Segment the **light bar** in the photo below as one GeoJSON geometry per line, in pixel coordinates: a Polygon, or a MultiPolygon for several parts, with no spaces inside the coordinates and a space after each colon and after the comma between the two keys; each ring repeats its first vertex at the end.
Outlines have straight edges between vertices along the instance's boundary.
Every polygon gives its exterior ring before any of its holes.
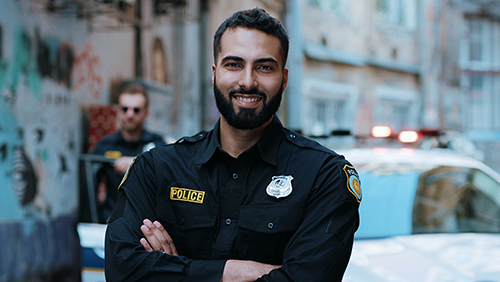
{"type": "Polygon", "coordinates": [[[389,137],[393,135],[393,133],[390,127],[386,126],[374,126],[372,129],[371,133],[373,137],[380,138],[384,138],[389,137]]]}
{"type": "Polygon", "coordinates": [[[419,140],[419,134],[415,131],[401,131],[398,136],[398,140],[403,143],[413,143],[419,140]]]}

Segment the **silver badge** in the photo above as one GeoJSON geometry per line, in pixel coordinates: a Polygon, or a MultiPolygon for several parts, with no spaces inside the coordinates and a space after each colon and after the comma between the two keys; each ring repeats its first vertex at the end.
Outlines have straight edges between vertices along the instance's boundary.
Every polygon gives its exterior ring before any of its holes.
{"type": "Polygon", "coordinates": [[[280,175],[282,176],[274,176],[272,177],[272,181],[270,183],[267,187],[266,191],[269,196],[275,197],[279,199],[280,198],[285,197],[291,194],[292,190],[292,186],[291,182],[294,178],[290,175],[286,176],[284,175],[280,175]]]}

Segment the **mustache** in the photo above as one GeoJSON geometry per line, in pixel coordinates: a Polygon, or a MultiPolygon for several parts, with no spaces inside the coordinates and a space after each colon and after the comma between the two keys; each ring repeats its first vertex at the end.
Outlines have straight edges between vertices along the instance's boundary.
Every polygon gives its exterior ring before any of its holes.
{"type": "Polygon", "coordinates": [[[267,99],[267,95],[264,92],[257,89],[252,89],[248,90],[240,88],[241,89],[237,89],[231,90],[228,94],[231,99],[235,94],[248,94],[261,96],[265,101],[267,99]]]}

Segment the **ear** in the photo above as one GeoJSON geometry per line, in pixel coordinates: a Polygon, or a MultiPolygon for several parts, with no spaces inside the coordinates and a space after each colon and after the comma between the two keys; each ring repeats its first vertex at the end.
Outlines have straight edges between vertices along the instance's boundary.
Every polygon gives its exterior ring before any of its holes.
{"type": "Polygon", "coordinates": [[[214,85],[215,80],[215,76],[216,66],[214,63],[212,66],[212,85],[214,85]]]}
{"type": "Polygon", "coordinates": [[[288,82],[288,76],[289,70],[288,68],[284,68],[283,73],[283,93],[285,92],[288,82]]]}

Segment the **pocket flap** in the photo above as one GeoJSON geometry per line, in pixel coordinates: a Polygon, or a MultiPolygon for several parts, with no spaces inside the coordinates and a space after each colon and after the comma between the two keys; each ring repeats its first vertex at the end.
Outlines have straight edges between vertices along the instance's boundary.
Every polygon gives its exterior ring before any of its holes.
{"type": "Polygon", "coordinates": [[[241,207],[238,226],[250,230],[263,233],[272,233],[292,231],[296,230],[301,223],[304,217],[306,206],[296,204],[294,205],[271,205],[245,206],[241,207]]]}

